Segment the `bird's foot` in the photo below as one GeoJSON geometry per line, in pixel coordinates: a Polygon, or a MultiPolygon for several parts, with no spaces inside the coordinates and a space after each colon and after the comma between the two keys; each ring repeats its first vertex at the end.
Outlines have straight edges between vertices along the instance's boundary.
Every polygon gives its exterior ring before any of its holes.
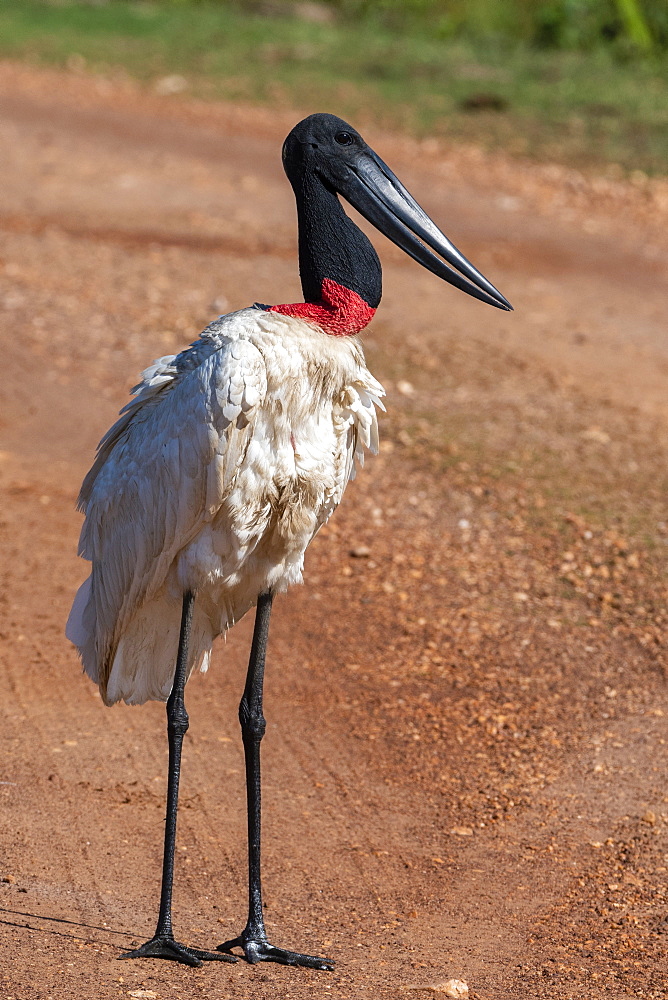
{"type": "Polygon", "coordinates": [[[270,944],[264,935],[251,935],[244,931],[239,937],[229,940],[218,946],[218,952],[230,954],[232,949],[236,947],[242,948],[246,959],[250,964],[256,964],[262,961],[269,961],[290,966],[299,966],[326,971],[332,971],[334,967],[333,960],[277,948],[270,944]]]}
{"type": "Polygon", "coordinates": [[[171,937],[167,935],[157,935],[138,948],[119,955],[121,959],[144,958],[160,958],[179,962],[192,967],[201,967],[205,961],[221,961],[234,962],[238,960],[236,956],[228,954],[223,954],[219,951],[211,952],[188,947],[177,942],[171,937]]]}

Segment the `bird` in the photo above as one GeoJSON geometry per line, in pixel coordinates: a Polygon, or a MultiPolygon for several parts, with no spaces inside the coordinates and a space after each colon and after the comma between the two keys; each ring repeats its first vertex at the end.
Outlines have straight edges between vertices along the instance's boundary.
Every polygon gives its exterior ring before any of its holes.
{"type": "Polygon", "coordinates": [[[162,957],[196,967],[207,961],[267,961],[331,971],[334,961],[270,944],[264,926],[261,880],[261,799],[260,744],[266,728],[262,705],[270,616],[275,595],[302,581],[304,555],[309,542],[334,511],[368,451],[378,451],[378,412],[385,390],[367,369],[358,335],[373,318],[382,296],[381,264],[371,241],[344,211],[341,198],[418,263],[448,283],[494,307],[511,311],[511,304],[453,245],[356,129],[334,114],[316,113],[297,123],[283,143],[283,165],[297,204],[299,270],[304,301],[274,305],[258,303],[217,318],[182,353],[159,358],[146,369],[118,419],[102,439],[77,501],[84,516],[78,553],[91,563],[91,573],[75,595],[66,631],[105,704],[166,701],[169,756],[162,879],[158,920],[154,936],[122,958],[162,957]],[[172,889],[182,743],[189,724],[183,693],[193,669],[207,670],[213,641],[256,606],[247,676],[239,710],[246,774],[248,837],[248,916],[242,932],[209,952],[180,943],[172,930],[172,889]]]}

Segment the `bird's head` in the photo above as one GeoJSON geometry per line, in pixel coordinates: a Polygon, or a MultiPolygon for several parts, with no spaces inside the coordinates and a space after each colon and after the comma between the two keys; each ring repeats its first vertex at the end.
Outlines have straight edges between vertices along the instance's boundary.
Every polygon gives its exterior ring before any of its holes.
{"type": "Polygon", "coordinates": [[[504,310],[513,309],[508,301],[457,249],[423,210],[391,170],[364,140],[357,130],[336,115],[320,113],[311,115],[297,124],[286,138],[283,148],[283,162],[286,173],[296,193],[304,192],[315,179],[344,198],[382,233],[424,267],[443,279],[480,300],[504,310]]]}

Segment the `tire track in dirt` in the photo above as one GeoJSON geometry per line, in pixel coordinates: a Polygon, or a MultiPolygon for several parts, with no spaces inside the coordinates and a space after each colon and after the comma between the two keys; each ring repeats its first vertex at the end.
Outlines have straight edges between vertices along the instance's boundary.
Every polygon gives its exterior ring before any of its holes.
{"type": "Polygon", "coordinates": [[[277,257],[288,258],[293,256],[289,248],[258,240],[208,236],[191,232],[183,233],[160,230],[118,229],[91,226],[82,221],[78,223],[70,217],[57,215],[45,216],[0,215],[0,229],[10,232],[38,236],[52,229],[56,229],[73,238],[91,240],[107,244],[117,244],[129,248],[156,247],[174,247],[209,253],[242,254],[246,255],[263,254],[277,257]]]}

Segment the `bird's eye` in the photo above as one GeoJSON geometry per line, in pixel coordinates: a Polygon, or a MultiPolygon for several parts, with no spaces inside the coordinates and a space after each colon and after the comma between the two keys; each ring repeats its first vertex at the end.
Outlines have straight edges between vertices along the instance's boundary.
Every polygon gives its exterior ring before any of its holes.
{"type": "Polygon", "coordinates": [[[336,134],[334,138],[337,143],[343,145],[349,145],[353,143],[353,136],[349,133],[344,131],[336,134]]]}

